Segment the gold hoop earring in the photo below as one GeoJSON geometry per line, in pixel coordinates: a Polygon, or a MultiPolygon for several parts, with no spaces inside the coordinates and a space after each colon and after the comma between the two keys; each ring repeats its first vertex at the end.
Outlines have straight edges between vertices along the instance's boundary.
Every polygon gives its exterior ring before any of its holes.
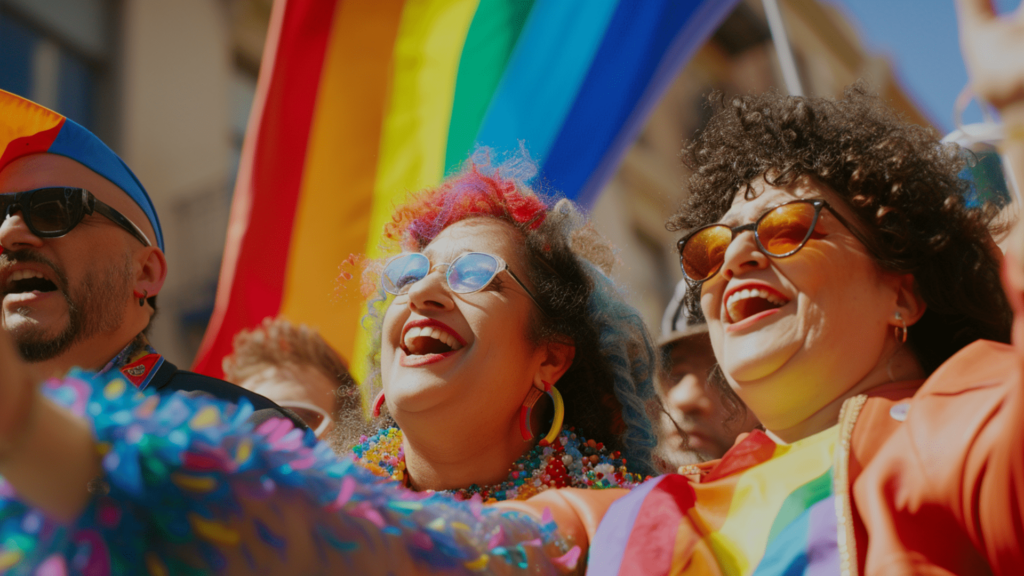
{"type": "Polygon", "coordinates": [[[895,314],[895,319],[901,323],[901,326],[894,326],[894,334],[897,340],[904,344],[907,340],[908,328],[901,314],[898,310],[895,314]]]}

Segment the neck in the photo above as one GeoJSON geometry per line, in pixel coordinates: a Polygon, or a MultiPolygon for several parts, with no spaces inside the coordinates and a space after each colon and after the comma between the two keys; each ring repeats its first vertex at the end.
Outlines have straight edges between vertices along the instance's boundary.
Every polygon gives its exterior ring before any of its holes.
{"type": "Polygon", "coordinates": [[[536,444],[540,410],[534,410],[532,426],[535,436],[531,441],[524,441],[516,419],[501,419],[506,423],[487,430],[469,429],[457,418],[402,418],[403,447],[409,484],[415,490],[444,490],[465,488],[472,485],[485,486],[502,482],[506,479],[513,463],[536,444]]]}
{"type": "Polygon", "coordinates": [[[79,368],[91,371],[97,371],[101,369],[136,338],[140,335],[141,331],[123,326],[108,334],[97,334],[90,338],[76,342],[60,355],[51,359],[33,363],[32,367],[34,372],[43,378],[62,377],[73,368],[79,368]]]}
{"type": "Polygon", "coordinates": [[[846,400],[892,382],[924,379],[926,375],[911,351],[905,346],[900,346],[894,352],[884,355],[885,359],[875,366],[873,370],[843,394],[833,400],[807,418],[792,426],[774,427],[766,424],[766,433],[778,444],[789,444],[823,431],[837,424],[843,404],[846,400]]]}

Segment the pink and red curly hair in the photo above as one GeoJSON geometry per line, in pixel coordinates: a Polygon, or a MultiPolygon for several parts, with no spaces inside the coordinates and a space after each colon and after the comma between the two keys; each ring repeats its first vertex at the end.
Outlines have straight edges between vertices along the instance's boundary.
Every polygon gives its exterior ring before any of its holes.
{"type": "Polygon", "coordinates": [[[384,232],[385,241],[396,241],[405,249],[421,249],[431,242],[442,230],[459,221],[474,217],[491,217],[510,224],[525,232],[537,229],[543,222],[550,207],[545,201],[526,189],[515,179],[507,178],[496,172],[489,175],[484,173],[477,164],[471,163],[463,173],[440,184],[417,194],[395,210],[392,220],[385,225],[384,232]]]}

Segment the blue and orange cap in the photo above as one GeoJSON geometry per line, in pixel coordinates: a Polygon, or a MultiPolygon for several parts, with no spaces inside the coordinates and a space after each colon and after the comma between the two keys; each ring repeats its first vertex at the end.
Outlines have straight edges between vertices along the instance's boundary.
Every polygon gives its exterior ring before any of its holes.
{"type": "Polygon", "coordinates": [[[74,121],[22,97],[0,90],[0,170],[16,159],[30,154],[49,153],[61,155],[75,160],[113,183],[124,191],[144,212],[156,234],[156,244],[162,251],[164,247],[162,231],[153,203],[138,179],[123,161],[95,135],[74,121]]]}

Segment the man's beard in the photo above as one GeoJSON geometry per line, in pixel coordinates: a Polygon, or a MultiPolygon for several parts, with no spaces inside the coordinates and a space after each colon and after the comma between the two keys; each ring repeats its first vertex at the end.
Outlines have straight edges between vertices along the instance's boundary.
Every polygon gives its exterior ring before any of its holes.
{"type": "MultiPolygon", "coordinates": [[[[110,265],[106,270],[90,270],[74,288],[70,286],[66,274],[50,260],[28,250],[0,253],[0,270],[18,263],[31,262],[46,265],[54,272],[58,294],[64,298],[68,312],[68,323],[55,335],[50,335],[49,327],[29,323],[9,330],[23,358],[29,362],[39,362],[58,357],[67,351],[72,345],[97,335],[115,330],[123,323],[125,312],[125,302],[131,297],[133,269],[130,253],[125,252],[123,259],[110,265]]],[[[32,308],[27,306],[18,310],[17,314],[31,318],[32,308]]]]}

